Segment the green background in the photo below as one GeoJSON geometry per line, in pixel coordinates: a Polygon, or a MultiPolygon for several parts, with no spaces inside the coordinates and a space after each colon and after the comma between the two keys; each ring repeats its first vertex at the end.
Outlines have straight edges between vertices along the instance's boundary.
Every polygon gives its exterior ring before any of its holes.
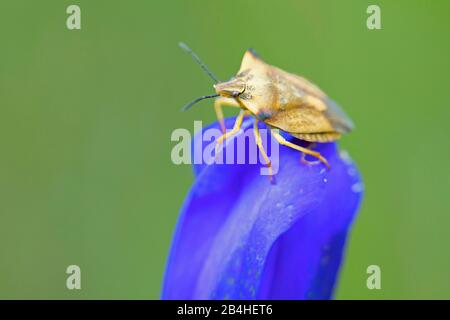
{"type": "Polygon", "coordinates": [[[187,113],[179,113],[180,107],[193,98],[213,92],[211,81],[176,44],[183,40],[193,47],[220,78],[226,79],[236,72],[245,49],[251,46],[267,61],[286,70],[304,75],[318,84],[351,115],[358,128],[340,142],[361,168],[366,187],[365,201],[352,233],[336,298],[450,298],[449,126],[450,112],[450,1],[299,1],[33,1],[1,0],[0,8],[0,298],[158,298],[168,249],[179,209],[192,181],[191,167],[172,165],[170,134],[176,128],[193,129],[193,120],[203,120],[205,124],[215,120],[211,102],[206,102],[187,113]],[[71,264],[80,265],[82,272],[82,290],[66,290],[66,267],[71,264]],[[380,265],[382,272],[382,290],[368,290],[366,286],[366,267],[373,264],[380,265]],[[66,27],[66,7],[77,3],[81,8],[82,30],[69,31],[66,27]],[[381,5],[382,30],[368,30],[366,9],[369,4],[381,5]]]}

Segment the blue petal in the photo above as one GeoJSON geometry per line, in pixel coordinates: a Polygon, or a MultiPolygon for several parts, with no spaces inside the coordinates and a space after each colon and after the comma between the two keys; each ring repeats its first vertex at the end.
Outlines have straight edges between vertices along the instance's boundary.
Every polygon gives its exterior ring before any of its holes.
{"type": "MultiPolygon", "coordinates": [[[[173,242],[165,276],[162,297],[168,299],[323,299],[331,297],[336,282],[348,232],[362,196],[362,185],[357,169],[348,157],[340,155],[334,143],[318,144],[316,150],[326,157],[333,169],[327,171],[322,164],[309,166],[300,162],[300,152],[280,145],[279,160],[279,171],[276,177],[276,184],[270,184],[267,177],[260,175],[260,165],[201,165],[195,165],[196,180],[183,206],[173,242]]],[[[254,140],[250,140],[249,150],[253,150],[254,140]]],[[[244,129],[250,126],[252,122],[245,122],[244,129]]],[[[227,127],[231,126],[233,119],[228,119],[227,127]]],[[[196,143],[201,138],[197,134],[196,143]]]]}

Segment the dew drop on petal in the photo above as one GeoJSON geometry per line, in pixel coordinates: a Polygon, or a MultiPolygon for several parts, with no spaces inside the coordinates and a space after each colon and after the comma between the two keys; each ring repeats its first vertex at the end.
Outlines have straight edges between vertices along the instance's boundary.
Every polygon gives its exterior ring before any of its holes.
{"type": "Polygon", "coordinates": [[[355,193],[359,193],[363,191],[364,191],[364,184],[359,182],[354,184],[351,187],[352,191],[355,193]]]}
{"type": "Polygon", "coordinates": [[[348,167],[347,173],[351,176],[355,176],[357,173],[356,169],[352,167],[350,167],[349,169],[348,167]]]}
{"type": "Polygon", "coordinates": [[[347,150],[340,150],[339,153],[341,159],[347,164],[351,164],[352,162],[352,160],[347,150]]]}

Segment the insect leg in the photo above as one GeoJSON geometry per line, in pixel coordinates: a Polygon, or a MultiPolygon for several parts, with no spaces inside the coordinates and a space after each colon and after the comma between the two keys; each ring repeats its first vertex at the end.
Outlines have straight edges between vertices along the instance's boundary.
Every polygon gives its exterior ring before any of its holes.
{"type": "Polygon", "coordinates": [[[254,125],[254,132],[255,140],[261,154],[265,160],[266,162],[266,164],[269,169],[269,178],[272,182],[273,177],[272,166],[270,159],[269,159],[262,143],[262,142],[258,126],[258,122],[260,122],[256,119],[255,118],[254,125]]]}
{"type": "Polygon", "coordinates": [[[330,169],[330,166],[325,158],[318,152],[310,150],[310,149],[299,146],[288,141],[283,137],[276,131],[273,129],[271,129],[271,132],[275,139],[281,144],[302,152],[309,155],[313,156],[317,158],[322,162],[330,169]]]}
{"type": "MultiPolygon", "coordinates": [[[[314,165],[319,163],[320,161],[321,160],[311,161],[307,160],[306,158],[306,154],[304,153],[302,153],[301,158],[301,162],[310,165],[314,165]]],[[[311,142],[310,141],[306,147],[308,149],[314,148],[315,144],[311,142]]]]}
{"type": "Polygon", "coordinates": [[[247,112],[245,110],[241,110],[236,120],[232,130],[224,134],[218,138],[216,143],[215,150],[215,154],[217,158],[217,156],[222,143],[228,138],[232,136],[237,133],[240,129],[243,121],[244,116],[247,112]]]}
{"type": "Polygon", "coordinates": [[[226,134],[226,129],[224,121],[224,117],[222,109],[222,106],[226,106],[241,107],[236,102],[233,98],[233,100],[225,98],[219,97],[221,98],[217,98],[214,102],[214,106],[216,114],[217,117],[222,131],[222,133],[226,134]]]}

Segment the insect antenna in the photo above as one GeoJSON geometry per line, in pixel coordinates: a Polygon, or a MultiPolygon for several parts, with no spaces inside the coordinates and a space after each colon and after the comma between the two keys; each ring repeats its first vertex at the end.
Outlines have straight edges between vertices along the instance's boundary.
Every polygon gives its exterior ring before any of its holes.
{"type": "Polygon", "coordinates": [[[184,111],[188,110],[190,108],[195,104],[200,101],[211,98],[214,98],[219,96],[219,94],[214,94],[212,95],[208,95],[200,97],[191,102],[184,106],[181,110],[184,111]]]}
{"type": "Polygon", "coordinates": [[[219,81],[218,79],[209,69],[202,61],[198,56],[198,55],[191,50],[185,43],[181,42],[179,44],[180,48],[181,48],[190,54],[192,57],[200,66],[215,82],[216,83],[220,82],[219,81]]]}

